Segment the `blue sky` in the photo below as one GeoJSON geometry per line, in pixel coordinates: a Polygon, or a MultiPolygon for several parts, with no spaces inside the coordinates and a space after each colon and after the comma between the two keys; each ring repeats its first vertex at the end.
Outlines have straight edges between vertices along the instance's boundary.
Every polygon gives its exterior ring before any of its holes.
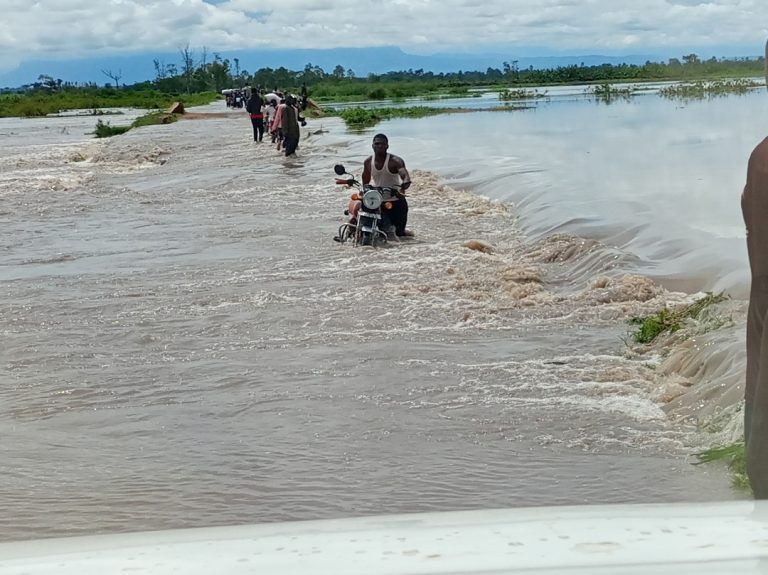
{"type": "MultiPolygon", "coordinates": [[[[161,54],[177,54],[185,45],[212,53],[297,48],[318,50],[345,47],[397,46],[411,54],[499,52],[532,56],[535,52],[564,54],[659,54],[680,55],[693,51],[705,55],[760,55],[768,33],[768,5],[765,0],[459,0],[119,0],[2,0],[3,15],[0,21],[0,76],[14,71],[45,72],[33,69],[35,61],[67,60],[72,61],[142,56],[149,61],[161,54]]],[[[280,66],[281,62],[267,62],[263,65],[280,66]]]]}

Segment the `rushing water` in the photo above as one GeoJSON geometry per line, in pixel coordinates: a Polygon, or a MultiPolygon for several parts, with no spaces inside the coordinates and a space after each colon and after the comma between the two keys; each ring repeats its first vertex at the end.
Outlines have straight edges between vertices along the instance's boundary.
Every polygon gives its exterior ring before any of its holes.
{"type": "Polygon", "coordinates": [[[575,96],[573,88],[528,110],[507,113],[481,112],[466,117],[440,116],[414,121],[397,121],[378,128],[392,135],[393,143],[402,154],[446,177],[449,184],[474,189],[489,197],[513,202],[523,217],[523,228],[532,240],[560,230],[599,240],[637,255],[642,261],[642,271],[670,286],[690,291],[724,289],[740,297],[747,297],[748,276],[743,227],[739,204],[749,153],[764,136],[768,118],[768,98],[763,91],[702,101],[683,102],[661,98],[653,94],[607,105],[575,96]]]}
{"type": "MultiPolygon", "coordinates": [[[[3,295],[0,401],[2,539],[398,512],[533,505],[735,499],[723,468],[692,466],[694,451],[739,436],[746,270],[738,200],[749,150],[763,137],[767,107],[758,95],[682,104],[646,96],[608,106],[576,98],[551,99],[525,111],[460,114],[386,123],[362,134],[348,134],[337,119],[311,121],[297,158],[285,159],[266,143],[253,144],[245,114],[231,113],[134,130],[109,140],[91,140],[93,118],[0,121],[0,285],[3,295]],[[335,161],[357,171],[376,130],[390,135],[391,150],[404,156],[414,175],[410,223],[418,238],[385,250],[358,249],[331,242],[347,196],[333,184],[335,161]],[[647,349],[629,345],[625,319],[691,300],[696,291],[726,288],[733,296],[712,319],[647,349]],[[473,238],[494,246],[491,254],[464,248],[473,238]]],[[[223,103],[202,110],[223,113],[223,103]]]]}

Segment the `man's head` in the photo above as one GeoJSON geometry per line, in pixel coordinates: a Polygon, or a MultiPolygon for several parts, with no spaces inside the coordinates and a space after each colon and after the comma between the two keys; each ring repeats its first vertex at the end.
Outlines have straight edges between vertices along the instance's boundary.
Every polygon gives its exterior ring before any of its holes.
{"type": "Polygon", "coordinates": [[[372,147],[374,152],[377,156],[381,156],[387,153],[388,145],[388,139],[386,135],[379,133],[373,137],[372,147]]]}

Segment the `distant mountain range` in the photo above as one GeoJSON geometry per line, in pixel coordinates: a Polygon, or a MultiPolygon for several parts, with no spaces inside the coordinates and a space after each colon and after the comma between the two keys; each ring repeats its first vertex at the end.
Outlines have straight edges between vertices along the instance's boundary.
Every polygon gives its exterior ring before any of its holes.
{"type": "MultiPolygon", "coordinates": [[[[239,61],[240,69],[252,73],[261,68],[275,68],[284,67],[290,70],[302,70],[309,63],[330,72],[338,65],[351,70],[359,77],[369,74],[412,69],[435,72],[484,71],[489,67],[501,69],[504,62],[516,61],[520,69],[530,68],[540,69],[571,65],[630,64],[642,64],[648,61],[666,61],[670,56],[644,54],[615,56],[595,55],[530,55],[531,48],[517,55],[512,49],[509,53],[475,53],[421,55],[407,54],[397,47],[314,50],[301,49],[289,50],[251,50],[218,53],[233,64],[236,57],[239,61]]],[[[153,59],[157,59],[165,64],[181,65],[180,53],[146,54],[89,58],[74,60],[32,60],[23,63],[16,69],[0,74],[0,87],[17,87],[35,82],[43,74],[64,81],[106,83],[111,81],[103,71],[120,72],[121,83],[128,84],[154,79],[155,73],[153,59]]],[[[199,49],[194,55],[198,60],[201,56],[199,49]]],[[[691,50],[703,57],[712,56],[691,50]]],[[[213,58],[213,52],[208,53],[209,60],[213,58]]],[[[682,53],[673,56],[680,58],[682,53]]]]}

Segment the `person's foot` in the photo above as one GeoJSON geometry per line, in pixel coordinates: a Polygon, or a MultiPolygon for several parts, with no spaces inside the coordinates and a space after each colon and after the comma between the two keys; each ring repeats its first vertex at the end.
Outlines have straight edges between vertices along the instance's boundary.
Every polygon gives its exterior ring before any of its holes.
{"type": "Polygon", "coordinates": [[[333,237],[333,240],[339,243],[343,243],[343,241],[341,237],[337,235],[333,237]]]}

